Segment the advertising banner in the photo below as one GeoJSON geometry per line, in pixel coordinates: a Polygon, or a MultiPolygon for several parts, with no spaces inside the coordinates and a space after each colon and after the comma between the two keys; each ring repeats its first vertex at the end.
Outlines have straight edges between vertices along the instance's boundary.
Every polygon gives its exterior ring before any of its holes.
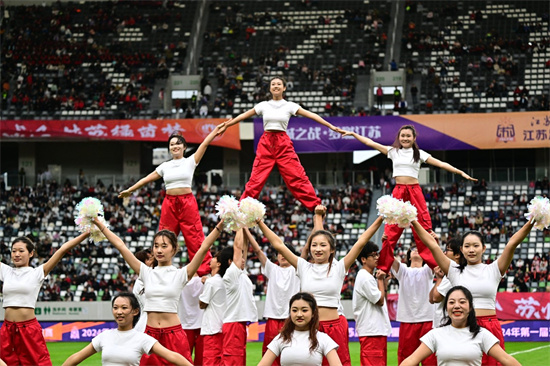
{"type": "MultiPolygon", "coordinates": [[[[226,119],[166,119],[162,120],[54,120],[50,121],[38,120],[0,121],[0,135],[2,139],[21,138],[31,139],[35,138],[76,139],[117,140],[146,141],[166,141],[172,132],[180,131],[188,143],[199,144],[220,123],[226,119]]],[[[223,136],[215,138],[211,145],[240,150],[240,138],[239,125],[227,129],[223,136]]]]}
{"type": "MultiPolygon", "coordinates": [[[[350,117],[326,117],[327,121],[342,129],[355,132],[360,135],[370,138],[383,145],[392,145],[401,126],[406,125],[413,125],[417,132],[417,142],[422,150],[465,150],[488,149],[545,148],[550,148],[550,112],[518,112],[514,113],[419,115],[350,117]]],[[[303,153],[346,152],[371,149],[351,136],[345,137],[307,118],[291,118],[287,132],[293,142],[296,152],[303,153]]],[[[255,149],[263,131],[262,118],[254,120],[254,143],[255,149]]]]}

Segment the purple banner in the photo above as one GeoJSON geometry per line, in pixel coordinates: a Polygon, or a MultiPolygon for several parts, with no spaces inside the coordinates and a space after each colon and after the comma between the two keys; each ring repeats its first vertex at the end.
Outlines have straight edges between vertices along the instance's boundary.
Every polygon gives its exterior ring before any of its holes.
{"type": "MultiPolygon", "coordinates": [[[[329,117],[325,119],[335,126],[348,131],[353,131],[363,136],[368,137],[383,145],[391,145],[395,139],[400,127],[404,125],[414,125],[418,136],[417,141],[421,149],[426,150],[470,150],[478,148],[436,130],[400,116],[390,116],[348,117],[329,117]]],[[[349,152],[359,150],[370,150],[372,149],[350,136],[345,137],[310,119],[293,117],[290,120],[287,132],[293,142],[296,153],[303,153],[349,152]]],[[[254,149],[256,149],[259,139],[263,133],[263,120],[257,117],[254,121],[254,149]]]]}

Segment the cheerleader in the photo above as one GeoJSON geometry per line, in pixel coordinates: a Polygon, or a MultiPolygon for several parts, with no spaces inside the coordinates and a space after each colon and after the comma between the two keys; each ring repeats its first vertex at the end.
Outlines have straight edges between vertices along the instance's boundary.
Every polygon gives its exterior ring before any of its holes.
{"type": "MultiPolygon", "coordinates": [[[[208,146],[215,138],[224,125],[223,122],[213,130],[198,147],[196,152],[188,158],[184,158],[184,153],[187,148],[187,144],[183,136],[177,132],[171,134],[168,140],[169,149],[173,159],[158,166],[155,171],[140,180],[129,188],[119,193],[119,198],[128,197],[135,191],[148,184],[163,177],[166,189],[166,195],[163,201],[159,226],[159,230],[167,229],[175,233],[176,237],[182,232],[188,252],[191,261],[204,240],[204,236],[201,219],[196,200],[192,193],[192,180],[194,172],[204,155],[208,146]]],[[[208,272],[209,268],[208,263],[212,257],[208,251],[198,271],[200,277],[208,272]]]]}
{"type": "Polygon", "coordinates": [[[335,260],[336,245],[334,236],[330,232],[323,230],[314,231],[309,237],[306,246],[312,258],[312,263],[292,253],[275,233],[269,229],[263,221],[259,221],[258,224],[263,233],[277,251],[283,255],[290,264],[297,269],[297,274],[300,279],[301,291],[311,292],[316,299],[319,306],[320,325],[319,330],[328,334],[339,345],[338,352],[339,358],[343,365],[351,365],[348,345],[349,337],[346,317],[340,315],[338,311],[343,283],[347,273],[363,248],[382,224],[383,218],[379,216],[372,225],[361,235],[345,257],[339,261],[335,260]]]}
{"type": "Polygon", "coordinates": [[[223,324],[223,365],[242,366],[246,366],[246,349],[247,331],[246,327],[248,322],[257,322],[258,316],[255,300],[253,294],[253,285],[245,268],[246,260],[246,256],[248,245],[242,229],[237,231],[234,241],[234,246],[223,249],[220,254],[220,273],[223,273],[223,281],[226,291],[226,299],[223,324]]]}
{"type": "Polygon", "coordinates": [[[0,358],[8,365],[52,365],[40,325],[35,316],[34,311],[39,291],[45,278],[59,262],[65,254],[88,237],[89,233],[84,233],[63,244],[51,257],[47,262],[35,268],[29,266],[31,259],[35,254],[35,245],[28,237],[18,237],[12,242],[11,257],[14,268],[0,262],[0,282],[3,282],[3,295],[4,321],[0,330],[0,358]]]}
{"type": "MultiPolygon", "coordinates": [[[[433,237],[423,229],[417,221],[413,221],[412,225],[422,240],[431,251],[440,268],[453,286],[464,286],[471,292],[474,300],[474,309],[478,324],[488,330],[498,338],[501,347],[505,349],[501,325],[496,316],[496,296],[501,278],[505,275],[511,263],[515,249],[527,236],[533,228],[533,223],[528,222],[510,238],[501,255],[491,264],[482,263],[484,253],[486,248],[482,234],[476,231],[466,232],[462,238],[461,251],[466,260],[464,264],[459,265],[445,255],[433,237]]],[[[482,365],[497,365],[497,361],[489,355],[483,355],[482,365]]]]}
{"type": "Polygon", "coordinates": [[[190,351],[192,354],[194,349],[194,365],[203,365],[203,337],[200,335],[203,312],[199,305],[199,296],[201,295],[203,288],[203,283],[201,278],[196,274],[187,284],[182,291],[178,308],[178,315],[182,323],[182,327],[186,335],[190,351]]]}
{"type": "MultiPolygon", "coordinates": [[[[141,279],[137,278],[134,283],[133,287],[132,292],[136,297],[140,305],[140,312],[139,320],[134,327],[135,330],[142,333],[144,333],[147,322],[147,313],[143,310],[145,306],[144,285],[141,279]]],[[[150,249],[145,249],[135,253],[135,257],[140,261],[144,263],[149,267],[153,266],[154,258],[150,249]]]]}
{"type": "MultiPolygon", "coordinates": [[[[262,271],[268,279],[265,303],[263,317],[267,319],[265,328],[262,352],[263,356],[266,352],[268,346],[271,342],[279,333],[285,322],[288,317],[289,312],[288,303],[292,296],[300,291],[300,284],[299,279],[296,275],[296,271],[285,258],[282,254],[277,253],[277,265],[268,260],[266,255],[261,249],[257,242],[248,229],[244,228],[245,232],[250,243],[261,264],[262,271]]],[[[295,256],[297,254],[292,246],[284,244],[295,256]]],[[[278,357],[272,364],[276,366],[280,365],[280,361],[278,357]]]]}
{"type": "Polygon", "coordinates": [[[323,359],[327,360],[329,366],[338,366],[342,365],[338,357],[338,344],[335,342],[325,333],[318,331],[319,325],[319,312],[315,298],[311,294],[301,292],[294,295],[290,300],[289,304],[290,312],[280,333],[268,346],[268,350],[263,357],[258,366],[268,366],[272,365],[276,358],[280,357],[282,366],[300,365],[307,366],[322,365],[323,359]]]}
{"type": "Polygon", "coordinates": [[[482,355],[488,354],[504,366],[521,366],[519,362],[502,349],[497,338],[484,328],[478,325],[474,309],[472,293],[466,288],[462,286],[457,286],[450,289],[444,301],[444,308],[448,315],[444,326],[430,330],[421,340],[421,344],[414,353],[402,362],[399,366],[414,366],[433,353],[437,355],[438,365],[482,365],[482,355]]]}
{"type": "Polygon", "coordinates": [[[289,189],[297,200],[301,202],[308,210],[313,211],[314,207],[321,203],[294,149],[292,141],[286,132],[290,117],[298,115],[309,118],[327,127],[338,134],[344,132],[325,120],[318,115],[301,108],[298,104],[284,100],[283,95],[286,89],[286,80],[281,77],[273,77],[270,82],[271,99],[258,104],[253,108],[226,122],[220,127],[218,134],[223,134],[226,128],[251,117],[258,115],[263,117],[264,132],[258,144],[255,158],[250,178],[246,185],[241,198],[252,197],[257,199],[275,164],[289,189]]]}
{"type": "MultiPolygon", "coordinates": [[[[205,240],[190,263],[184,267],[179,269],[172,265],[172,259],[179,250],[176,235],[168,230],[161,230],[154,236],[152,251],[156,262],[152,269],[137,259],[120,238],[96,219],[94,223],[121,254],[127,263],[144,283],[145,307],[148,317],[145,332],[155,338],[165,347],[179,353],[191,362],[191,355],[186,336],[177,313],[178,304],[183,287],[187,284],[189,278],[193,277],[209,249],[219,235],[223,221],[218,224],[205,240]]],[[[149,356],[143,356],[139,365],[164,365],[168,362],[154,354],[149,356]]]]}
{"type": "MultiPolygon", "coordinates": [[[[391,196],[404,201],[408,201],[418,209],[418,221],[426,231],[432,231],[431,219],[426,204],[423,193],[418,181],[418,176],[421,163],[426,163],[459,175],[468,180],[478,181],[464,172],[452,166],[433,157],[425,151],[420,150],[416,142],[416,129],[411,125],[405,125],[400,128],[392,146],[384,146],[354,132],[345,132],[344,136],[350,135],[366,145],[379,151],[392,160],[393,168],[393,174],[396,184],[391,196]]],[[[395,246],[404,229],[396,225],[385,225],[384,234],[387,238],[383,243],[378,268],[388,273],[393,263],[395,246]]],[[[436,264],[429,251],[418,237],[417,232],[413,230],[413,234],[419,254],[430,267],[434,268],[436,264]]]]}
{"type": "Polygon", "coordinates": [[[97,352],[102,352],[101,360],[103,365],[139,365],[142,355],[152,353],[167,360],[176,365],[192,366],[192,364],[181,355],[167,349],[163,346],[154,338],[144,333],[139,332],[134,329],[140,317],[140,305],[135,295],[127,292],[123,292],[115,296],[112,301],[112,313],[117,323],[117,329],[111,329],[103,332],[93,338],[90,344],[80,351],[70,356],[63,364],[63,366],[76,366],[97,352]]]}

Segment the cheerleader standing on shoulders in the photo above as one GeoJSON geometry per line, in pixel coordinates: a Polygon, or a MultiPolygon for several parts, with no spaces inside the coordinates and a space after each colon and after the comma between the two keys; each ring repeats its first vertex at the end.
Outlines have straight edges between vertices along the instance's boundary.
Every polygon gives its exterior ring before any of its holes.
{"type": "MultiPolygon", "coordinates": [[[[167,229],[175,233],[177,237],[181,231],[184,237],[190,260],[192,260],[204,240],[204,233],[196,199],[192,193],[192,180],[194,172],[204,155],[209,144],[214,140],[224,124],[222,123],[213,130],[198,147],[196,152],[187,158],[183,157],[187,144],[183,136],[177,132],[173,133],[168,139],[169,149],[173,159],[158,166],[154,172],[139,180],[135,185],[119,193],[119,198],[127,197],[145,185],[162,178],[165,182],[166,194],[162,204],[159,230],[167,229]]],[[[198,271],[200,277],[209,271],[208,263],[212,257],[208,251],[198,271]]]]}
{"type": "Polygon", "coordinates": [[[296,103],[286,101],[283,97],[286,87],[286,80],[281,77],[273,77],[270,82],[271,99],[258,104],[253,108],[224,123],[218,133],[222,135],[226,128],[251,117],[258,115],[263,117],[264,132],[258,144],[255,158],[250,178],[240,199],[250,197],[257,198],[265,184],[275,164],[289,189],[297,200],[301,202],[310,212],[322,201],[317,196],[313,187],[294,149],[292,141],[286,132],[288,125],[291,116],[300,115],[311,119],[325,126],[338,133],[343,133],[343,131],[317,115],[302,108],[296,103]]]}
{"type": "MultiPolygon", "coordinates": [[[[411,125],[406,125],[401,127],[392,146],[385,146],[378,143],[369,138],[360,135],[354,132],[346,132],[344,136],[350,135],[366,145],[386,155],[392,160],[393,168],[393,176],[397,182],[391,196],[409,202],[418,209],[418,221],[426,231],[432,231],[432,224],[423,193],[418,181],[419,170],[421,163],[426,163],[446,170],[452,173],[457,174],[468,180],[478,181],[464,172],[445,162],[440,161],[418,147],[416,140],[417,136],[415,128],[411,125]]],[[[395,246],[404,229],[396,225],[385,225],[384,234],[387,238],[383,243],[378,267],[388,274],[393,262],[395,246]]],[[[413,228],[413,234],[419,254],[432,269],[437,265],[429,251],[418,237],[417,233],[413,228]]]]}
{"type": "MultiPolygon", "coordinates": [[[[106,237],[121,254],[127,263],[135,272],[144,283],[145,309],[148,317],[145,332],[155,338],[165,347],[179,353],[191,362],[191,355],[185,333],[182,328],[177,312],[178,305],[183,287],[187,284],[189,278],[193,277],[211,246],[219,235],[222,222],[210,233],[188,265],[179,269],[172,265],[172,259],[178,251],[177,238],[173,232],[166,230],[159,231],[154,237],[152,252],[157,263],[152,269],[137,259],[120,238],[97,220],[93,221],[106,237]]],[[[170,363],[156,355],[142,357],[139,365],[164,365],[170,363]]]]}
{"type": "Polygon", "coordinates": [[[32,241],[26,237],[18,237],[12,242],[11,251],[11,257],[14,268],[0,262],[0,279],[3,283],[3,295],[4,321],[0,330],[0,358],[8,365],[51,365],[50,356],[43,336],[42,329],[35,316],[34,311],[39,291],[45,278],[64,256],[69,251],[88,237],[89,233],[84,233],[70,240],[61,246],[51,257],[47,262],[35,268],[30,267],[30,260],[35,254],[35,247],[32,241]]]}

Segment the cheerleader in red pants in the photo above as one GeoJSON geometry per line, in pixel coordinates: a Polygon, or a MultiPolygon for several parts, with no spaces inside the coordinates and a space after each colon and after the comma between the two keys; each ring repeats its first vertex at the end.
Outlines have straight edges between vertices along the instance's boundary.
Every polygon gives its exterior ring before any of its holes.
{"type": "Polygon", "coordinates": [[[344,133],[341,129],[334,126],[316,114],[303,109],[298,104],[284,100],[283,95],[286,89],[286,80],[281,77],[274,77],[270,82],[271,99],[258,104],[253,108],[226,122],[217,133],[222,135],[226,128],[255,115],[263,116],[264,133],[258,144],[251,175],[243,193],[241,199],[249,196],[254,198],[258,197],[268,178],[275,164],[289,189],[297,200],[301,202],[310,212],[322,202],[317,196],[294,149],[292,141],[286,132],[290,117],[298,115],[309,118],[325,126],[338,133],[344,133]]]}
{"type": "MultiPolygon", "coordinates": [[[[459,175],[468,180],[478,181],[464,172],[452,166],[433,157],[427,152],[420,150],[416,142],[417,134],[415,128],[411,125],[405,125],[400,128],[392,146],[385,146],[375,142],[371,139],[352,132],[345,131],[344,136],[352,136],[366,145],[379,151],[392,160],[393,168],[393,174],[396,184],[391,196],[409,202],[417,208],[418,214],[418,221],[427,232],[432,231],[432,224],[423,193],[418,181],[419,168],[423,162],[459,175]]],[[[388,274],[394,260],[394,252],[395,246],[404,229],[394,225],[385,225],[384,234],[387,238],[383,243],[378,266],[377,267],[388,274]]],[[[429,250],[422,242],[413,227],[413,234],[419,254],[432,269],[437,266],[434,259],[429,250]]]]}

